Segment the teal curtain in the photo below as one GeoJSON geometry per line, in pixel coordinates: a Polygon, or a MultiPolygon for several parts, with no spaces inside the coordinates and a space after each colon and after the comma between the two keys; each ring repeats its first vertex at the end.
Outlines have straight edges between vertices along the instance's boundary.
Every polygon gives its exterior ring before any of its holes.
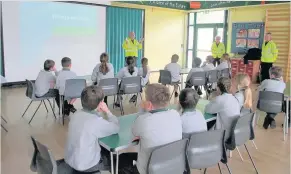
{"type": "MultiPolygon", "coordinates": [[[[123,42],[128,35],[130,31],[134,31],[137,39],[143,38],[143,20],[144,10],[139,9],[135,9],[116,7],[107,7],[106,22],[106,50],[109,55],[111,64],[113,64],[115,73],[117,73],[125,64],[125,54],[122,45],[123,42]]],[[[137,65],[140,66],[140,62],[143,52],[144,51],[140,50],[138,55],[137,65]]]]}

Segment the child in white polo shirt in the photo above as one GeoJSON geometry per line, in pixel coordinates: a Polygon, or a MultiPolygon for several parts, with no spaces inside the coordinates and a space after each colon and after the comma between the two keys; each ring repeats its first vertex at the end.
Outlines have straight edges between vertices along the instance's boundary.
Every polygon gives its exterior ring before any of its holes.
{"type": "Polygon", "coordinates": [[[179,56],[176,54],[174,54],[171,59],[171,63],[167,64],[164,69],[168,71],[170,71],[172,78],[172,82],[174,85],[175,97],[178,97],[178,87],[180,80],[181,66],[177,63],[179,59],[179,56]]]}

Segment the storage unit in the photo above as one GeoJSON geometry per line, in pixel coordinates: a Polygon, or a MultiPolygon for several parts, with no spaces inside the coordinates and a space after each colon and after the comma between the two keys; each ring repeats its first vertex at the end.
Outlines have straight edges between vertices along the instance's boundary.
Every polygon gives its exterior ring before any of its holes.
{"type": "Polygon", "coordinates": [[[244,62],[242,58],[231,58],[232,76],[232,78],[239,73],[241,73],[248,74],[251,79],[252,82],[255,83],[256,83],[260,65],[260,60],[249,60],[248,64],[244,64],[244,62]]]}

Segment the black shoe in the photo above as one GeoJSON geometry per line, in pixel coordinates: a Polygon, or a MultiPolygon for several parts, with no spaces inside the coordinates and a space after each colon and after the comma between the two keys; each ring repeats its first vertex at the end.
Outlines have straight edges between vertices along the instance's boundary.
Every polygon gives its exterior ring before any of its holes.
{"type": "Polygon", "coordinates": [[[137,96],[135,95],[133,95],[129,101],[131,103],[135,103],[137,99],[137,96]]]}
{"type": "Polygon", "coordinates": [[[120,104],[118,103],[113,104],[117,107],[120,107],[120,104]]]}
{"type": "Polygon", "coordinates": [[[200,95],[202,95],[202,91],[198,88],[197,94],[200,95]]]}
{"type": "Polygon", "coordinates": [[[178,92],[175,92],[175,97],[178,97],[179,96],[178,92]]]}
{"type": "Polygon", "coordinates": [[[272,120],[270,124],[270,128],[273,129],[277,128],[276,127],[276,123],[275,120],[272,120]]]}
{"type": "Polygon", "coordinates": [[[264,121],[263,126],[265,129],[268,129],[270,123],[269,118],[270,117],[266,116],[264,121]]]}

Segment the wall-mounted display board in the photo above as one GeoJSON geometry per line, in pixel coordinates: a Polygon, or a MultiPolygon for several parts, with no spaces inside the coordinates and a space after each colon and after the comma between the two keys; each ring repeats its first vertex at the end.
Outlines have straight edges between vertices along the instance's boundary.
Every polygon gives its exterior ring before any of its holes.
{"type": "Polygon", "coordinates": [[[232,26],[231,52],[234,53],[239,53],[244,52],[251,48],[261,48],[264,38],[264,23],[260,22],[255,22],[257,23],[233,23],[232,26]]]}
{"type": "Polygon", "coordinates": [[[168,8],[182,10],[188,10],[190,9],[189,5],[190,7],[190,2],[188,1],[119,1],[122,3],[128,3],[142,5],[153,6],[165,8],[168,8]]]}

